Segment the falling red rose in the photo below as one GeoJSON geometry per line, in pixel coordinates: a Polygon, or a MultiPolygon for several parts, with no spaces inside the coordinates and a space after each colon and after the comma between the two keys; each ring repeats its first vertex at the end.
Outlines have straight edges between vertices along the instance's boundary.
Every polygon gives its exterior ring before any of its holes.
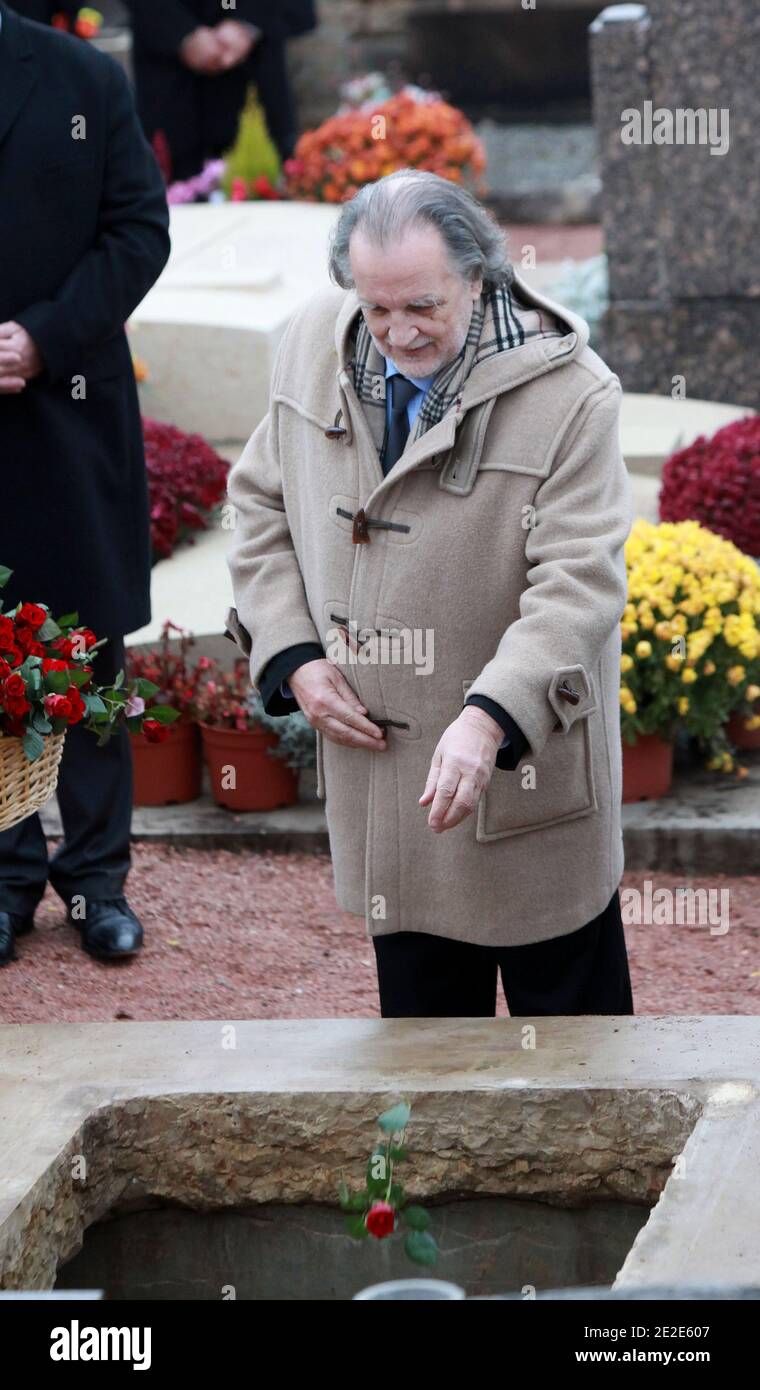
{"type": "Polygon", "coordinates": [[[385,1238],[393,1232],[395,1223],[395,1214],[394,1209],[389,1203],[382,1201],[374,1202],[366,1217],[366,1225],[369,1232],[378,1239],[385,1238]]]}

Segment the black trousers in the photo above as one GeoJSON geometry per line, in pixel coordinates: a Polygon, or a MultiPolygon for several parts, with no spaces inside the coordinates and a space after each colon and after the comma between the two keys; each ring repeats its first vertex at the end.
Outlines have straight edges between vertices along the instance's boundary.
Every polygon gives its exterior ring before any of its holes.
{"type": "MultiPolygon", "coordinates": [[[[120,896],[130,865],[130,835],[132,800],[132,765],[128,731],[122,726],[104,747],[98,747],[96,735],[75,724],[68,729],[56,787],[65,839],[49,861],[46,839],[37,813],[0,834],[0,909],[21,913],[32,912],[43,895],[48,880],[65,903],[78,893],[90,899],[120,896]]],[[[93,660],[94,683],[104,685],[111,683],[124,665],[124,641],[120,635],[99,648],[93,660]]]]}
{"type": "Polygon", "coordinates": [[[631,1015],[634,1011],[618,889],[604,911],[581,928],[569,934],[526,945],[506,947],[484,946],[422,933],[406,931],[374,937],[382,1017],[494,1017],[499,970],[510,1016],[567,1015],[631,1015]]]}

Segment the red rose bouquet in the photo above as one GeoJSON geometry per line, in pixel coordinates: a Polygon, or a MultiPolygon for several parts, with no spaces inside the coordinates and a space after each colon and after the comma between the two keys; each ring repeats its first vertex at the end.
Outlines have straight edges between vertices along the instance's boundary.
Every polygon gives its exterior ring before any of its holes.
{"type": "MultiPolygon", "coordinates": [[[[70,726],[80,723],[97,734],[99,745],[107,741],[120,721],[136,732],[142,728],[144,705],[159,688],[145,679],[126,684],[121,671],[112,686],[104,687],[93,684],[93,653],[103,644],[91,630],[78,624],[78,613],[71,613],[54,621],[46,605],[24,602],[5,613],[0,602],[0,751],[8,738],[19,740],[25,758],[33,763],[44,753],[47,739],[64,734],[70,726]]],[[[152,706],[149,717],[159,727],[179,718],[179,712],[164,705],[152,706]]],[[[0,590],[6,586],[12,571],[0,565],[0,590]]]]}

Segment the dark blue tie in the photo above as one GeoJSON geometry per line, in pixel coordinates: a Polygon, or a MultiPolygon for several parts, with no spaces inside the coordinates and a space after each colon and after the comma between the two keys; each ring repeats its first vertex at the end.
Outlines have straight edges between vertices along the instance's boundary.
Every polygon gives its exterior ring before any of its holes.
{"type": "Polygon", "coordinates": [[[388,473],[403,452],[410,432],[407,413],[408,406],[413,397],[418,394],[419,388],[401,374],[394,374],[387,379],[386,389],[391,391],[391,414],[382,465],[384,475],[388,473]]]}

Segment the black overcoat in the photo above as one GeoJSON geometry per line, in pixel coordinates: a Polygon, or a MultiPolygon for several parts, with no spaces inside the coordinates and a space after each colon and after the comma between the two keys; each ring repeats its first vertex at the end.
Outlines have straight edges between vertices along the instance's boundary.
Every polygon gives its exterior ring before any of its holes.
{"type": "Polygon", "coordinates": [[[219,154],[233,143],[248,83],[255,82],[270,134],[282,157],[290,156],[298,132],[285,59],[285,40],[313,29],[317,23],[314,0],[238,0],[235,10],[223,11],[218,0],[125,0],[132,19],[134,44],[133,59],[140,115],[149,140],[162,129],[170,146],[174,178],[184,178],[200,171],[204,158],[219,154]],[[263,35],[245,62],[229,72],[210,76],[193,72],[180,62],[177,55],[183,39],[199,25],[213,26],[226,17],[247,21],[259,26],[263,35]]]}
{"type": "Polygon", "coordinates": [[[36,341],[46,368],[19,396],[0,395],[0,562],[15,571],[2,599],[7,606],[21,598],[48,603],[57,613],[78,609],[83,621],[103,635],[127,634],[150,621],[150,557],[148,501],[138,397],[124,324],[160,274],[169,256],[168,212],[162,177],[137,119],[131,88],[117,63],[82,40],[22,19],[0,0],[0,321],[18,320],[36,341]]]}

